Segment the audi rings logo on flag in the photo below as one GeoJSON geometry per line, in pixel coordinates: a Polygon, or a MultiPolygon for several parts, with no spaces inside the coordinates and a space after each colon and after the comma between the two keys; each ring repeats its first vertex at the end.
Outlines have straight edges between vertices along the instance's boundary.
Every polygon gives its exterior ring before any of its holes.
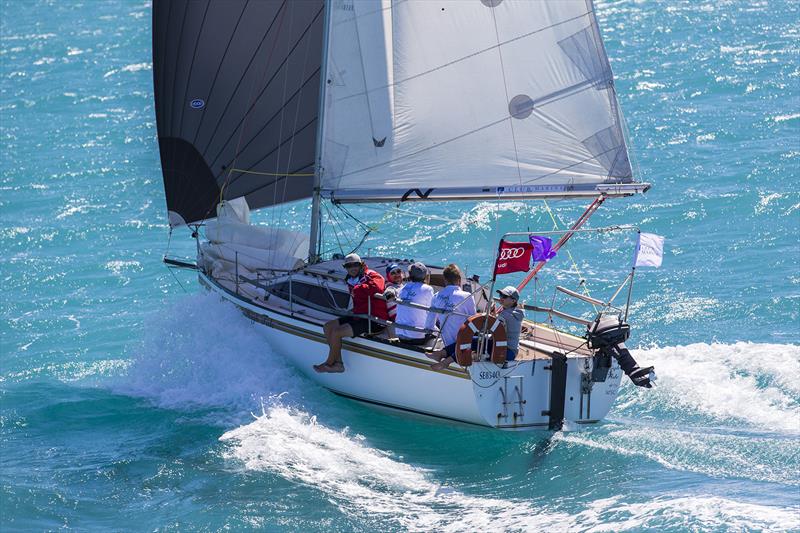
{"type": "Polygon", "coordinates": [[[498,261],[503,261],[511,259],[516,259],[522,257],[525,253],[525,249],[522,247],[515,247],[513,248],[507,248],[501,249],[498,261]]]}
{"type": "Polygon", "coordinates": [[[533,246],[528,242],[508,242],[501,240],[498,252],[498,258],[495,267],[495,275],[500,274],[505,274],[529,270],[533,246]]]}

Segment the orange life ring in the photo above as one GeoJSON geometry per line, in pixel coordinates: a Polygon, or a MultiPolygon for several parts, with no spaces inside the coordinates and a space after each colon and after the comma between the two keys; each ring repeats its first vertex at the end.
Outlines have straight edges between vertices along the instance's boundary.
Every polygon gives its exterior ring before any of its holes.
{"type": "Polygon", "coordinates": [[[491,357],[491,362],[498,364],[503,364],[506,360],[507,342],[507,337],[504,323],[495,316],[491,315],[488,316],[488,326],[486,326],[487,315],[479,313],[468,318],[460,328],[456,340],[456,360],[460,366],[465,367],[472,365],[472,340],[474,336],[482,333],[485,326],[487,334],[491,334],[493,342],[493,347],[491,357]]]}

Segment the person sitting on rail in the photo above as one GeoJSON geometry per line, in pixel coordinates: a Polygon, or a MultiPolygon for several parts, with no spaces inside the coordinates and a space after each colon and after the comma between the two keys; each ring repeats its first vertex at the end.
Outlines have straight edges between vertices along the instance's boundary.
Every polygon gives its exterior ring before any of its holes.
{"type": "MultiPolygon", "coordinates": [[[[371,315],[379,319],[387,320],[386,301],[375,298],[375,294],[383,294],[385,286],[385,280],[379,273],[369,269],[357,254],[353,253],[346,256],[343,265],[347,272],[346,281],[353,301],[352,314],[369,314],[371,305],[371,315]]],[[[314,366],[315,371],[322,373],[329,372],[333,373],[344,372],[344,367],[341,352],[343,338],[360,336],[368,332],[377,333],[381,332],[385,327],[366,318],[350,316],[346,316],[326,322],[323,329],[329,346],[329,353],[325,362],[314,366]]]]}
{"type": "Polygon", "coordinates": [[[460,328],[467,318],[476,313],[475,303],[470,293],[462,290],[461,285],[463,277],[457,265],[451,264],[443,269],[443,276],[447,286],[437,293],[433,300],[431,307],[447,311],[443,314],[431,311],[428,316],[425,329],[434,329],[437,322],[440,324],[442,340],[444,344],[444,349],[433,352],[427,356],[438,362],[430,366],[435,370],[441,370],[445,368],[455,360],[456,339],[460,328]]]}
{"type": "MultiPolygon", "coordinates": [[[[429,276],[427,267],[422,262],[415,262],[409,266],[409,281],[398,294],[403,303],[419,304],[426,307],[430,307],[434,297],[433,288],[428,284],[429,276]]],[[[395,322],[396,326],[412,326],[420,329],[425,327],[428,313],[425,309],[404,305],[399,305],[395,322]]],[[[414,345],[424,344],[427,336],[424,332],[396,327],[397,336],[401,342],[414,345]]]]}
{"type": "Polygon", "coordinates": [[[403,280],[404,274],[403,269],[398,265],[393,263],[386,267],[386,282],[384,296],[386,299],[387,312],[389,321],[395,322],[397,314],[397,303],[396,299],[400,291],[403,287],[403,280]]]}
{"type": "MultiPolygon", "coordinates": [[[[500,298],[500,302],[503,308],[498,317],[504,324],[507,338],[506,360],[510,361],[514,360],[518,352],[520,338],[522,325],[525,315],[523,310],[518,307],[518,303],[520,295],[517,289],[513,286],[507,286],[497,291],[500,298]]],[[[491,345],[489,348],[491,352],[491,345]]]]}

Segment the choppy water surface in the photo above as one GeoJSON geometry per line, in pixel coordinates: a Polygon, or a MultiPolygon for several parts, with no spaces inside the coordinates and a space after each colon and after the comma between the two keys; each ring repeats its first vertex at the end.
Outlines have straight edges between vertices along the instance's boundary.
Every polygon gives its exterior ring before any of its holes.
{"type": "MultiPolygon", "coordinates": [[[[800,267],[800,193],[797,186],[800,157],[800,8],[796,2],[598,2],[598,9],[642,180],[654,183],[644,198],[608,202],[592,221],[596,225],[631,222],[668,238],[664,268],[637,274],[633,312],[635,357],[658,368],[659,388],[647,392],[625,386],[607,422],[595,428],[546,436],[502,433],[386,413],[330,395],[286,365],[235,311],[200,291],[189,275],[169,272],[159,263],[168,243],[152,102],[149,5],[143,2],[2,2],[0,101],[2,338],[0,378],[0,527],[4,530],[237,529],[371,531],[396,530],[800,530],[800,267]]],[[[354,207],[353,214],[379,227],[364,245],[374,253],[415,257],[433,263],[456,261],[486,276],[497,232],[553,225],[543,205],[508,202],[411,208],[445,220],[354,207]]],[[[576,265],[598,295],[610,290],[623,243],[609,240],[594,245],[592,262],[575,255],[576,265]]],[[[295,204],[258,215],[299,230],[307,225],[308,207],[295,204]]],[[[541,281],[575,280],[574,266],[563,257],[541,281]]],[[[173,234],[171,252],[189,257],[194,247],[186,232],[173,234]]],[[[576,218],[582,206],[563,202],[551,205],[564,222],[576,218]]]]}

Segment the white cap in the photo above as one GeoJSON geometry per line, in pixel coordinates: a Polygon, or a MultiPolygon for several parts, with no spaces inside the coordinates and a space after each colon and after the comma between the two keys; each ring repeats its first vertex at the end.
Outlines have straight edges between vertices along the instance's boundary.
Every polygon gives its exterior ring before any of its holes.
{"type": "Polygon", "coordinates": [[[359,255],[355,253],[351,253],[346,256],[344,260],[343,266],[346,268],[348,264],[357,264],[361,265],[362,261],[359,255]]]}

